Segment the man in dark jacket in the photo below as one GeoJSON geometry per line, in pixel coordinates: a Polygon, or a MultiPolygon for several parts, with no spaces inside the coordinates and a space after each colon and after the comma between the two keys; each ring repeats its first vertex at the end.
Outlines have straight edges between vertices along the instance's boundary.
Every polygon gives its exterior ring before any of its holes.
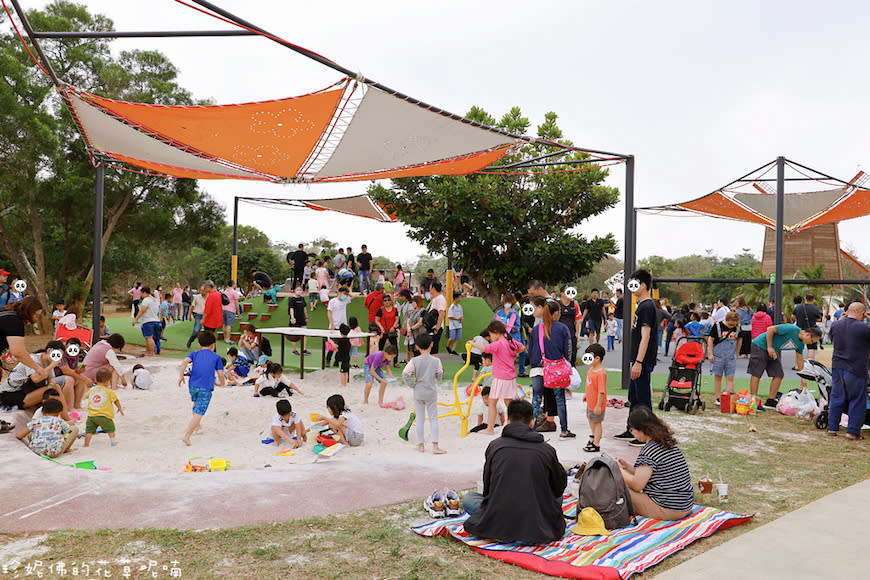
{"type": "Polygon", "coordinates": [[[532,405],[526,400],[514,400],[507,406],[509,424],[503,428],[501,436],[490,443],[486,451],[483,477],[484,493],[469,492],[463,500],[464,507],[471,515],[463,526],[467,531],[479,537],[509,542],[514,541],[531,544],[552,542],[563,537],[566,526],[561,507],[563,494],[567,481],[566,472],[559,462],[555,449],[545,442],[543,436],[533,430],[534,414],[532,405]]]}

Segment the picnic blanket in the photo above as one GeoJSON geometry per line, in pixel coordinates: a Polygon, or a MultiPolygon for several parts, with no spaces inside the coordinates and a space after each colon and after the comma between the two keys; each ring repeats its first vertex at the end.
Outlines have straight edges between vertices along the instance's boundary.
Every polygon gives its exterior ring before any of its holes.
{"type": "MultiPolygon", "coordinates": [[[[638,524],[614,531],[610,536],[579,536],[567,530],[562,539],[552,543],[531,545],[516,543],[506,543],[479,538],[466,532],[463,527],[467,514],[454,518],[439,520],[412,528],[414,532],[427,537],[450,536],[462,542],[481,554],[529,569],[553,576],[591,580],[626,580],[635,573],[643,572],[697,540],[711,535],[717,531],[749,521],[754,515],[738,515],[707,506],[696,505],[689,516],[676,522],[655,520],[638,516],[638,524]]],[[[570,518],[576,517],[577,499],[567,495],[563,499],[563,513],[570,518]]]]}

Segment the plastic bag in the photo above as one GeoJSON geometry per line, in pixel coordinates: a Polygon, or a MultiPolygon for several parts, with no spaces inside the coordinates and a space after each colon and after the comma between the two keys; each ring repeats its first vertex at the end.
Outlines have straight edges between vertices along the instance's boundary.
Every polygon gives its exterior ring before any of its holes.
{"type": "Polygon", "coordinates": [[[581,388],[582,384],[582,380],[580,375],[577,369],[573,367],[571,377],[570,384],[569,386],[570,390],[577,390],[581,388]]]}
{"type": "Polygon", "coordinates": [[[784,415],[795,416],[802,403],[799,398],[799,391],[793,390],[780,397],[776,407],[778,412],[784,415]]]}
{"type": "Polygon", "coordinates": [[[798,395],[798,397],[800,404],[796,412],[796,416],[800,418],[810,419],[819,413],[819,409],[815,399],[811,393],[805,388],[803,388],[798,395]]]}

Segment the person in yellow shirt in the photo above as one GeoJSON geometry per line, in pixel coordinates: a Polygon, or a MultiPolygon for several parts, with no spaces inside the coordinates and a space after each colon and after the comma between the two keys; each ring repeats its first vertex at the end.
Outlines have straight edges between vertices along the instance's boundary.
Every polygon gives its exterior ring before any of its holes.
{"type": "Polygon", "coordinates": [[[104,367],[97,370],[96,377],[96,384],[87,392],[87,399],[88,417],[86,422],[84,447],[88,447],[93,434],[96,434],[98,427],[109,435],[112,447],[117,445],[115,438],[114,410],[112,406],[114,404],[120,414],[124,415],[120,402],[114,390],[109,387],[113,373],[111,367],[104,367]]]}

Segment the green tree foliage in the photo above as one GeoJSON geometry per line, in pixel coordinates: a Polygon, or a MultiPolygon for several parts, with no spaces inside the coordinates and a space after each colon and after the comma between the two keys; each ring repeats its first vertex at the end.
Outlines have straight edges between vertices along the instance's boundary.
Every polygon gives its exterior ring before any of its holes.
{"type": "MultiPolygon", "coordinates": [[[[85,301],[90,288],[93,272],[94,171],[85,152],[85,146],[66,107],[62,105],[48,78],[37,69],[14,34],[1,34],[0,43],[0,153],[0,259],[11,262],[16,274],[28,281],[31,291],[47,304],[50,297],[85,301]]],[[[109,168],[106,172],[102,246],[104,251],[105,288],[160,266],[166,255],[196,246],[206,250],[215,248],[214,229],[224,222],[222,207],[197,188],[196,182],[126,172],[109,168]]],[[[113,58],[104,40],[45,41],[44,47],[58,76],[72,85],[113,98],[165,104],[193,104],[190,93],[177,84],[177,69],[161,53],[150,51],[126,51],[113,58]]],[[[89,14],[83,6],[58,0],[41,10],[27,13],[36,29],[110,31],[113,22],[102,16],[89,14]]]]}
{"type": "MultiPolygon", "coordinates": [[[[268,273],[275,284],[281,284],[292,274],[292,270],[285,260],[283,250],[272,246],[268,236],[253,226],[240,225],[238,229],[238,283],[241,288],[246,288],[251,282],[250,272],[252,268],[268,273]]],[[[201,257],[198,274],[201,280],[210,279],[220,286],[224,285],[231,278],[232,226],[225,225],[218,229],[216,237],[220,240],[217,250],[201,257]]]]}
{"type": "MultiPolygon", "coordinates": [[[[583,222],[615,205],[618,200],[618,189],[600,185],[607,175],[606,169],[590,165],[586,170],[544,174],[527,172],[517,175],[477,175],[458,177],[397,178],[390,189],[377,184],[369,188],[369,194],[410,228],[409,236],[424,244],[433,255],[453,255],[457,265],[462,265],[488,303],[495,307],[502,292],[514,289],[522,289],[530,279],[539,279],[549,284],[558,284],[587,274],[598,261],[618,249],[613,235],[588,239],[576,230],[583,222]]],[[[475,107],[467,115],[471,119],[518,133],[525,133],[531,125],[516,106],[498,121],[482,109],[475,107]]],[[[543,123],[536,128],[538,137],[568,144],[558,126],[556,113],[547,113],[543,123]]],[[[551,147],[534,144],[525,146],[504,160],[504,164],[554,151],[551,147]]],[[[574,153],[564,156],[569,159],[580,159],[584,154],[574,153]]],[[[573,166],[559,166],[566,170],[573,166]]]]}

